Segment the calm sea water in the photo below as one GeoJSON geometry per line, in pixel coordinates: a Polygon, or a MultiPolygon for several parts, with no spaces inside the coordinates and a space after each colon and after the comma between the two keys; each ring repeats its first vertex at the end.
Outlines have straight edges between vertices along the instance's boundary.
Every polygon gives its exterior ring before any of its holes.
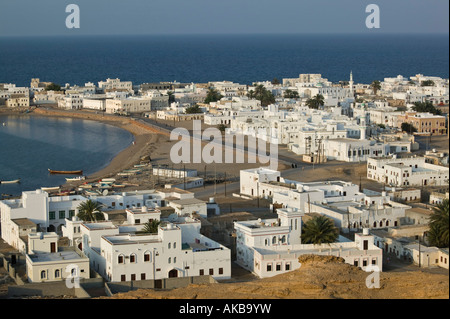
{"type": "Polygon", "coordinates": [[[0,180],[14,180],[21,177],[21,184],[0,185],[0,194],[19,194],[25,190],[34,190],[41,187],[51,187],[65,184],[65,176],[50,175],[47,169],[62,170],[83,170],[85,175],[91,174],[107,166],[113,157],[132,143],[134,137],[129,132],[113,126],[89,120],[50,118],[26,115],[2,115],[0,119],[0,180]],[[6,126],[1,125],[6,122],[6,126]]]}
{"type": "Polygon", "coordinates": [[[15,83],[20,86],[29,86],[31,78],[37,77],[44,81],[52,81],[62,85],[66,83],[82,85],[90,81],[96,83],[109,77],[132,81],[137,84],[163,81],[202,82],[228,80],[244,84],[276,78],[297,77],[301,73],[320,73],[331,81],[348,80],[351,69],[356,83],[370,83],[374,80],[401,75],[409,77],[418,73],[448,78],[449,62],[449,38],[445,35],[267,35],[137,36],[46,37],[28,38],[0,38],[0,83],[15,83]]]}

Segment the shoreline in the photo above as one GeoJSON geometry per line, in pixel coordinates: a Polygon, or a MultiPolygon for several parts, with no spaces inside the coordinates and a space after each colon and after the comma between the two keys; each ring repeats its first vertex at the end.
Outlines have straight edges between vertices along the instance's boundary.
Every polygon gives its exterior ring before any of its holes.
{"type": "MultiPolygon", "coordinates": [[[[165,134],[130,118],[86,111],[69,111],[50,108],[35,108],[26,115],[60,118],[72,118],[84,120],[90,120],[105,124],[108,124],[123,129],[131,133],[134,139],[133,143],[114,156],[103,168],[98,171],[86,176],[86,180],[67,183],[61,185],[61,189],[70,188],[74,188],[83,183],[95,181],[104,178],[111,177],[122,171],[131,167],[138,162],[142,156],[149,155],[151,144],[157,141],[159,136],[165,134]]],[[[7,110],[0,110],[0,115],[25,115],[19,111],[5,109],[7,110]]]]}

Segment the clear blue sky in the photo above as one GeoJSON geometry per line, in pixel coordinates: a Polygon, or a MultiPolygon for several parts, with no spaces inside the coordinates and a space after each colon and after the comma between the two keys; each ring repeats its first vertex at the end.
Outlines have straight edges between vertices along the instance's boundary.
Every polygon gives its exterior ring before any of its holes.
{"type": "Polygon", "coordinates": [[[154,34],[222,34],[285,33],[361,33],[367,32],[390,33],[433,33],[448,34],[449,24],[449,0],[443,0],[1,0],[0,9],[0,36],[22,36],[75,35],[154,34]],[[65,21],[68,14],[65,10],[66,6],[73,3],[79,5],[81,12],[81,28],[68,30],[65,26],[65,21]],[[371,3],[379,5],[382,28],[369,30],[365,26],[365,21],[368,14],[365,10],[366,6],[371,3]]]}

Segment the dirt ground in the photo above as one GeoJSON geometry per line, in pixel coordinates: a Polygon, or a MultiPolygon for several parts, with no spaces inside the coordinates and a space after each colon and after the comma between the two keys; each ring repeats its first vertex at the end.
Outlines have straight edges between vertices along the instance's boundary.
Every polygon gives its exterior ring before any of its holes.
{"type": "Polygon", "coordinates": [[[300,258],[301,267],[297,270],[269,278],[241,282],[221,283],[202,285],[191,285],[185,288],[162,291],[142,289],[126,293],[117,294],[109,298],[116,299],[228,299],[230,295],[237,299],[372,299],[449,299],[449,285],[448,274],[436,274],[423,271],[391,272],[380,272],[380,288],[367,288],[366,280],[370,273],[365,272],[357,267],[344,263],[342,259],[330,256],[321,256],[305,255],[300,258]]]}

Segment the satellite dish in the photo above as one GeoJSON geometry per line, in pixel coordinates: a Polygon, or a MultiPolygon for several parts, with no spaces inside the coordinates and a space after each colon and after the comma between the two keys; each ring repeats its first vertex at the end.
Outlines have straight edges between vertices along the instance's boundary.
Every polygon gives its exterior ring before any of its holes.
{"type": "Polygon", "coordinates": [[[102,192],[103,196],[107,196],[108,194],[108,190],[106,189],[102,192]]]}

